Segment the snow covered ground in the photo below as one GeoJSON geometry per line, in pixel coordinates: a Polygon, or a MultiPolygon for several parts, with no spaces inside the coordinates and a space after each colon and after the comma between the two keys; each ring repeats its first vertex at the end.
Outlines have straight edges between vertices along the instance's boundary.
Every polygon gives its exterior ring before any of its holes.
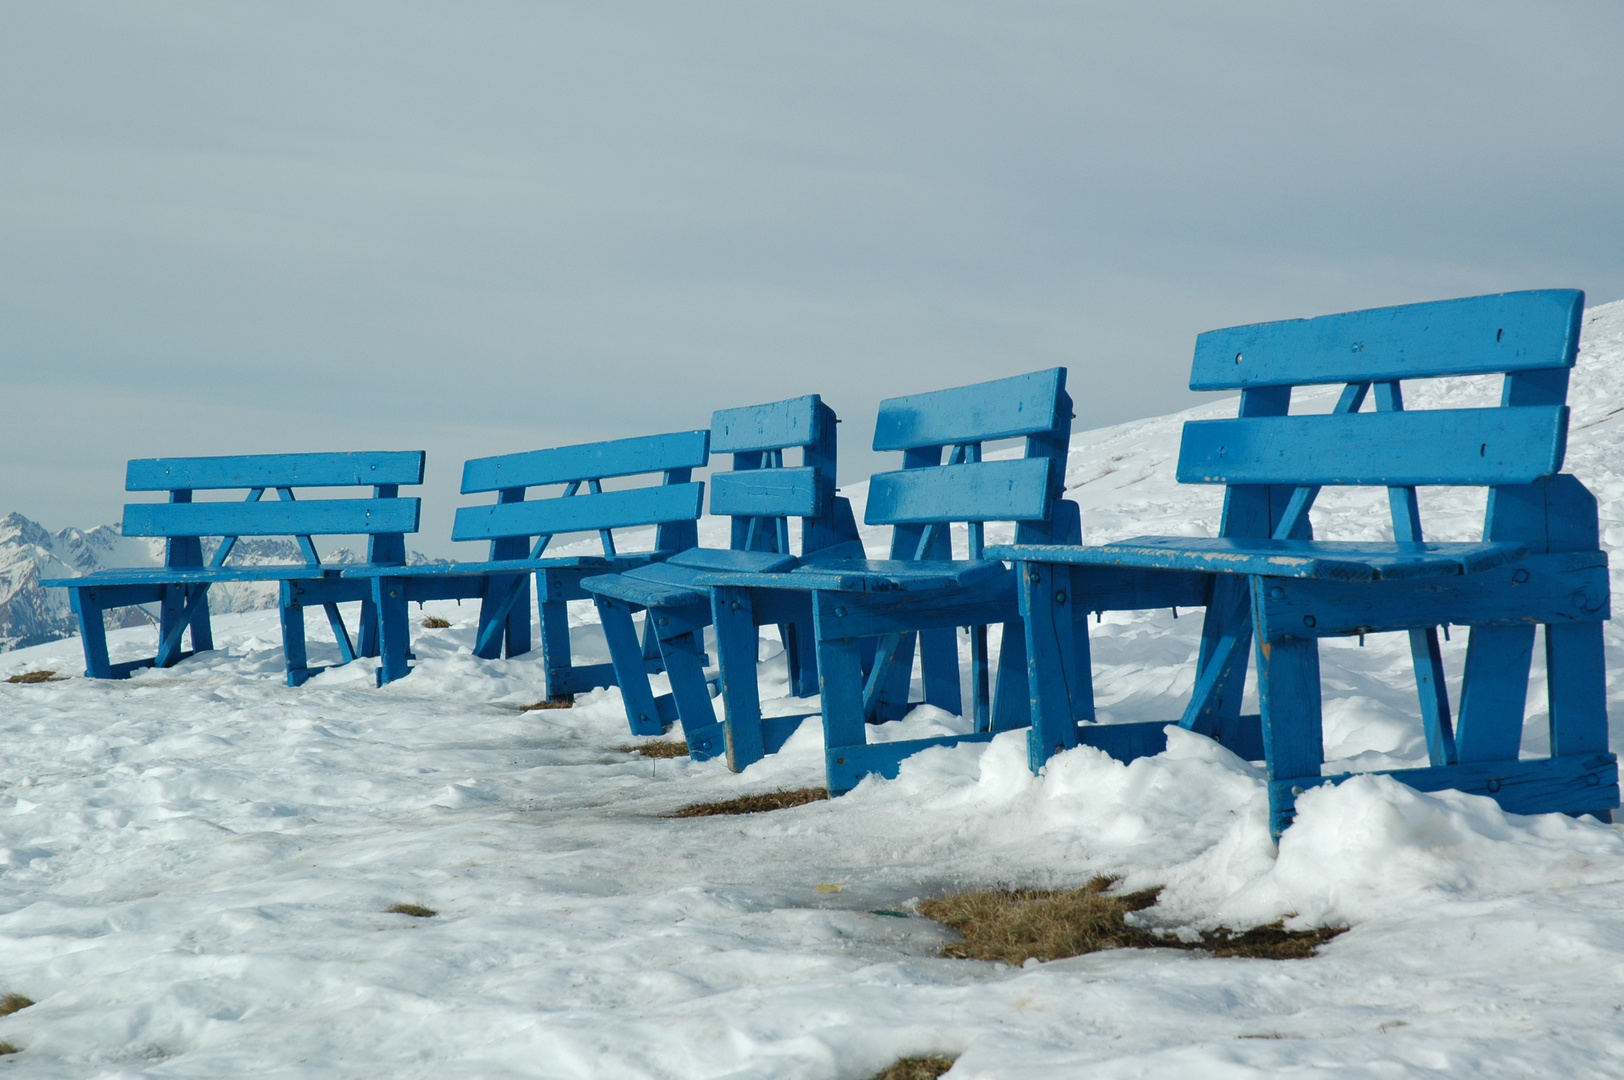
{"type": "MultiPolygon", "coordinates": [[[[1176,731],[1165,754],[1124,767],[1085,747],[1057,758],[1040,779],[1025,771],[1023,735],[915,756],[894,782],[868,781],[843,799],[757,816],[670,820],[659,815],[688,803],[820,781],[820,731],[810,721],[780,754],[735,777],[721,765],[632,757],[615,690],[592,693],[570,711],[518,711],[544,694],[539,658],[483,662],[470,657],[473,608],[429,604],[452,628],[419,631],[415,674],[380,691],[365,660],[286,688],[274,612],[221,616],[215,652],[121,683],[0,684],[0,988],[39,1002],[0,1021],[2,1077],[387,1077],[865,1078],[903,1054],[962,1054],[951,1077],[1583,1077],[1624,1075],[1624,831],[1587,819],[1506,817],[1488,799],[1415,793],[1378,777],[1310,793],[1275,855],[1259,771],[1203,739],[1176,731]],[[1311,960],[1280,963],[1163,951],[1106,953],[1017,969],[935,956],[944,932],[932,922],[873,914],[949,888],[997,883],[1075,885],[1100,872],[1167,889],[1150,918],[1166,926],[1239,925],[1285,917],[1352,926],[1311,960]],[[437,909],[431,920],[382,913],[399,901],[437,909]]],[[[1181,420],[1232,412],[1226,403],[1076,436],[1068,476],[1090,539],[1216,529],[1218,491],[1178,487],[1171,477],[1181,420]]],[[[1404,639],[1394,635],[1324,645],[1328,748],[1340,767],[1412,764],[1425,757],[1404,639]]],[[[1624,303],[1588,312],[1567,465],[1601,497],[1605,544],[1624,542],[1624,303]]],[[[1176,717],[1189,692],[1198,618],[1108,613],[1094,640],[1102,713],[1114,721],[1176,717]]],[[[1381,536],[1385,497],[1327,494],[1314,514],[1320,536],[1381,536]]],[[[1475,536],[1482,502],[1428,490],[1422,516],[1435,539],[1475,536]]],[[[0,655],[0,676],[38,668],[81,670],[77,640],[0,655]]],[[[1496,386],[1410,388],[1413,406],[1493,398],[1496,386]]],[[[1624,718],[1624,634],[1609,626],[1610,700],[1624,718]]],[[[115,659],[152,651],[150,628],[112,633],[115,659]]],[[[1536,672],[1525,752],[1543,750],[1543,687],[1536,672]]],[[[584,658],[603,652],[586,606],[578,606],[584,658]]],[[[904,725],[952,729],[960,720],[919,711],[904,725]]],[[[1458,681],[1465,634],[1445,651],[1458,681]]]]}

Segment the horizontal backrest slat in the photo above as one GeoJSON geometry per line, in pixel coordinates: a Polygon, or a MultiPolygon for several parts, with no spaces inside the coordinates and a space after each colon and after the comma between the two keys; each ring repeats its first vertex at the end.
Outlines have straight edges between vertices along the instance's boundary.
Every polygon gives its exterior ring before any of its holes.
{"type": "Polygon", "coordinates": [[[1527,406],[1494,408],[1265,417],[1185,423],[1176,479],[1183,483],[1335,485],[1485,485],[1529,483],[1560,470],[1564,458],[1568,413],[1567,406],[1527,406]]]}
{"type": "Polygon", "coordinates": [[[456,513],[452,539],[456,541],[525,537],[650,525],[697,519],[701,512],[704,485],[701,481],[563,497],[459,508],[456,513]]]}
{"type": "Polygon", "coordinates": [[[811,517],[817,512],[817,471],[811,467],[755,469],[711,474],[711,514],[716,515],[784,517],[793,516],[811,517]]]}
{"type": "Polygon", "coordinates": [[[708,462],[709,430],[697,430],[554,448],[470,460],[465,463],[461,491],[465,494],[623,476],[705,466],[708,462]]]}
{"type": "Polygon", "coordinates": [[[1046,456],[879,473],[871,478],[864,520],[870,525],[978,521],[1030,521],[1046,519],[1049,511],[1048,488],[1051,463],[1046,456]]]}
{"type": "Polygon", "coordinates": [[[1065,368],[1052,369],[951,389],[887,399],[880,403],[873,446],[876,451],[903,450],[911,448],[977,442],[1030,435],[1050,430],[1056,423],[1056,411],[1063,397],[1065,368]]]}
{"type": "Polygon", "coordinates": [[[1576,354],[1585,294],[1576,290],[1538,290],[1425,303],[1214,330],[1198,335],[1190,385],[1193,390],[1226,390],[1273,386],[1439,377],[1572,367],[1576,354]]]}
{"type": "Polygon", "coordinates": [[[738,453],[809,445],[817,439],[816,422],[820,399],[818,395],[807,396],[766,404],[717,411],[713,414],[711,430],[711,450],[717,453],[738,453]]]}
{"type": "Polygon", "coordinates": [[[414,498],[344,499],[293,501],[159,503],[125,505],[122,531],[125,536],[162,537],[187,536],[265,536],[366,534],[417,532],[419,520],[420,499],[414,498]]]}
{"type": "Polygon", "coordinates": [[[132,491],[249,488],[422,484],[425,455],[423,451],[397,452],[329,453],[183,458],[140,459],[128,461],[126,490],[132,491]]]}

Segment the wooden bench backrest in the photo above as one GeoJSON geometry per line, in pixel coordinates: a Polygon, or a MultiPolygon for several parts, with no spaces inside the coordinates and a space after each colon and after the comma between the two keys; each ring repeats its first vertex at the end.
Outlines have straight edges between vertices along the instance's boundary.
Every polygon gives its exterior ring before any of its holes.
{"type": "Polygon", "coordinates": [[[1080,543],[1077,506],[1062,499],[1073,403],[1065,390],[1065,368],[1055,368],[973,385],[885,400],[881,403],[873,445],[876,451],[903,451],[903,469],[872,476],[864,518],[869,525],[893,524],[893,559],[949,558],[948,525],[959,521],[969,524],[971,558],[982,558],[984,522],[1015,521],[1017,543],[1080,543]],[[1025,438],[1025,456],[1017,459],[982,461],[983,442],[1019,437],[1025,438]]]}
{"type": "Polygon", "coordinates": [[[491,559],[539,558],[555,535],[578,532],[598,532],[605,557],[617,555],[613,529],[656,526],[655,550],[673,552],[696,546],[704,483],[691,481],[691,470],[709,463],[709,431],[697,430],[570,446],[469,460],[464,467],[462,494],[497,493],[497,503],[457,509],[452,540],[491,540],[491,559]],[[602,480],[659,473],[659,484],[620,490],[602,491],[602,480]],[[554,497],[526,499],[527,488],[562,485],[563,493],[554,497]]]}
{"type": "Polygon", "coordinates": [[[788,518],[802,517],[802,555],[842,542],[856,539],[855,522],[845,501],[836,496],[837,418],[817,394],[772,403],[715,411],[710,434],[712,451],[732,454],[732,470],[711,474],[711,513],[731,516],[731,549],[790,553],[788,518]],[[785,466],[784,451],[799,448],[802,454],[799,466],[785,466]]]}
{"type": "Polygon", "coordinates": [[[131,460],[127,467],[127,491],[168,491],[169,502],[127,504],[124,509],[123,535],[167,538],[166,566],[202,566],[201,536],[222,536],[211,564],[222,566],[241,536],[293,536],[308,564],[320,563],[311,536],[368,534],[370,560],[393,565],[405,561],[404,534],[418,530],[420,500],[398,495],[399,485],[422,483],[425,453],[413,452],[323,453],[131,460]],[[373,498],[297,500],[294,488],[372,486],[373,498]],[[194,490],[249,489],[246,501],[192,502],[194,490]],[[268,490],[277,493],[273,500],[262,499],[268,490]]]}
{"type": "Polygon", "coordinates": [[[1568,376],[1576,358],[1584,297],[1578,290],[1540,290],[1401,306],[1211,331],[1198,336],[1190,386],[1197,390],[1242,390],[1238,418],[1186,423],[1176,473],[1181,483],[1227,483],[1223,536],[1308,538],[1308,509],[1322,485],[1376,485],[1389,487],[1397,540],[1421,540],[1414,490],[1417,485],[1479,485],[1501,494],[1558,474],[1566,450],[1568,376]],[[1404,411],[1402,379],[1504,374],[1501,407],[1404,411]],[[1345,383],[1335,411],[1326,415],[1288,416],[1293,386],[1345,383]],[[1377,411],[1358,412],[1370,395],[1377,411]]]}

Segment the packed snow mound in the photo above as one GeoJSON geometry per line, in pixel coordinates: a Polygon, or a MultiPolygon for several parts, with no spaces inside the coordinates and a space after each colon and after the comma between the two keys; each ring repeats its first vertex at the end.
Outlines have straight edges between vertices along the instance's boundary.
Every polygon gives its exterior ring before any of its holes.
{"type": "MultiPolygon", "coordinates": [[[[1023,732],[912,756],[892,782],[870,778],[843,798],[750,817],[678,819],[663,816],[686,804],[822,783],[822,726],[808,719],[780,752],[734,776],[721,764],[632,756],[618,690],[582,694],[572,710],[521,712],[546,693],[540,655],[488,661],[472,656],[476,605],[427,604],[450,627],[414,629],[415,672],[380,691],[365,659],[286,688],[275,612],[228,613],[216,622],[217,650],[116,684],[82,679],[0,688],[0,988],[39,1002],[0,1021],[0,1040],[23,1048],[5,1067],[33,1076],[405,1075],[853,1080],[905,1054],[961,1053],[954,1077],[1613,1075],[1624,1052],[1617,1011],[1624,944],[1624,831],[1588,819],[1507,816],[1487,798],[1414,791],[1375,775],[1308,792],[1277,850],[1268,837],[1265,777],[1219,745],[1173,727],[1166,752],[1125,765],[1085,746],[1028,772],[1023,732]],[[1275,963],[1153,951],[1099,954],[1018,969],[940,958],[944,929],[906,914],[912,899],[965,887],[1080,884],[1099,874],[1120,875],[1122,888],[1163,888],[1145,923],[1177,933],[1275,920],[1352,926],[1311,960],[1275,963]],[[398,902],[435,909],[432,919],[385,913],[398,902]]],[[[1176,485],[1171,472],[1184,419],[1232,414],[1232,401],[1075,436],[1067,477],[1090,540],[1216,529],[1220,491],[1176,485]]],[[[1328,771],[1399,767],[1425,761],[1407,645],[1399,634],[1323,646],[1328,771]]],[[[1109,613],[1092,629],[1100,712],[1107,720],[1173,720],[1189,696],[1200,619],[1159,612],[1109,613]]],[[[1624,303],[1587,311],[1567,464],[1599,496],[1607,548],[1624,536],[1624,303]]],[[[1387,527],[1382,493],[1328,493],[1314,512],[1320,536],[1380,536],[1387,527]]],[[[1481,497],[1428,489],[1422,519],[1434,537],[1473,537],[1481,527],[1481,497]]],[[[0,673],[83,666],[71,639],[0,655],[0,673]]],[[[1406,387],[1414,407],[1496,400],[1491,380],[1406,387]]],[[[787,701],[784,662],[770,631],[763,636],[768,711],[815,710],[816,701],[787,701]]],[[[921,708],[874,737],[963,731],[964,719],[921,708]]],[[[578,663],[606,658],[590,603],[571,606],[578,663]]],[[[1624,716],[1624,637],[1607,628],[1610,708],[1624,716]]],[[[1543,674],[1536,660],[1524,752],[1544,752],[1543,674]]],[[[114,661],[152,653],[150,627],[110,633],[114,661]]],[[[334,662],[338,648],[312,622],[312,662],[334,662]]],[[[1464,634],[1444,646],[1452,692],[1457,691],[1464,634]]]]}

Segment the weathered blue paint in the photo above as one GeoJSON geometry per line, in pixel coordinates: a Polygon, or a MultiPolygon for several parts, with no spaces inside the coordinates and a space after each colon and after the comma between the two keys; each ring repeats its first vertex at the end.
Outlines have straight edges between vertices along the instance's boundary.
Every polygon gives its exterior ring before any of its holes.
{"type": "Polygon", "coordinates": [[[1584,297],[1579,290],[1538,290],[1425,303],[1229,328],[1198,335],[1190,385],[1194,390],[1224,390],[1444,376],[1571,368],[1576,354],[1584,297]]]}
{"type": "Polygon", "coordinates": [[[758,758],[769,744],[755,688],[759,625],[778,624],[785,645],[792,685],[798,695],[815,693],[815,655],[811,648],[810,607],[804,604],[717,609],[707,575],[737,573],[772,580],[803,563],[859,546],[850,502],[835,495],[836,417],[815,394],[785,401],[718,411],[713,415],[709,442],[716,451],[732,453],[732,470],[712,473],[711,512],[732,518],[729,550],[692,548],[663,563],[584,579],[582,586],[596,598],[633,733],[646,734],[675,719],[682,724],[692,756],[697,760],[725,755],[736,769],[758,758]],[[702,643],[706,625],[717,626],[718,684],[725,705],[726,724],[717,725],[704,670],[708,660],[702,643]],[[646,680],[648,640],[656,642],[672,688],[668,695],[654,695],[646,680]],[[788,518],[801,517],[801,556],[791,553],[788,518]],[[637,609],[645,610],[645,641],[639,648],[632,620],[637,609]],[[800,450],[801,465],[785,467],[784,452],[800,450]]]}
{"type": "Polygon", "coordinates": [[[1060,498],[1071,413],[1062,369],[882,402],[876,446],[902,450],[904,469],[872,479],[867,520],[894,523],[890,559],[868,560],[857,545],[833,548],[784,574],[715,569],[695,581],[711,590],[724,700],[731,729],[730,764],[740,769],[776,746],[759,717],[759,696],[753,682],[754,642],[741,633],[746,617],[756,626],[794,610],[810,613],[831,793],[844,792],[869,773],[893,776],[900,760],[923,748],[957,739],[867,745],[869,723],[898,719],[910,709],[909,676],[916,651],[920,656],[926,702],[957,713],[962,711],[956,628],[969,625],[972,637],[971,712],[979,741],[1027,723],[1025,638],[1021,632],[1014,577],[1004,564],[981,558],[980,525],[987,520],[1015,520],[1019,539],[1029,542],[1076,542],[1080,537],[1078,508],[1060,498]],[[983,464],[981,441],[1026,435],[1025,457],[983,464]],[[996,687],[986,647],[986,626],[1001,622],[1005,629],[996,687]],[[948,531],[956,521],[970,524],[969,559],[954,558],[948,531]]]}
{"type": "Polygon", "coordinates": [[[387,569],[405,561],[404,535],[418,529],[419,499],[399,496],[399,485],[422,483],[425,454],[416,452],[332,453],[134,460],[126,466],[129,491],[168,491],[168,502],[127,504],[122,530],[126,536],[164,537],[166,541],[164,567],[105,570],[91,576],[43,582],[49,586],[69,588],[79,624],[90,678],[123,678],[142,666],[166,667],[213,647],[207,597],[211,583],[233,581],[281,582],[281,623],[289,684],[297,685],[309,677],[302,613],[306,597],[322,606],[339,646],[341,663],[378,651],[366,586],[341,581],[337,567],[321,564],[312,536],[360,534],[369,535],[369,569],[387,569]],[[159,604],[159,642],[154,658],[116,665],[109,664],[102,615],[110,609],[144,603],[159,604]],[[285,566],[231,566],[228,559],[239,536],[293,536],[305,563],[285,566]],[[371,499],[297,499],[295,488],[371,486],[371,499]],[[353,643],[335,605],[345,600],[363,600],[360,644],[353,643]],[[243,501],[194,502],[193,490],[223,490],[248,489],[243,501]],[[219,537],[214,557],[204,566],[201,537],[219,537]],[[188,632],[192,649],[181,647],[188,632]]]}
{"type": "MultiPolygon", "coordinates": [[[[589,597],[580,584],[584,578],[630,570],[655,563],[695,543],[704,485],[690,480],[692,468],[708,464],[708,432],[699,430],[548,449],[472,460],[463,467],[464,493],[496,493],[496,502],[457,509],[452,540],[489,540],[489,560],[389,569],[358,568],[341,576],[366,586],[379,609],[380,685],[409,673],[409,603],[437,599],[479,599],[480,609],[473,653],[484,659],[525,654],[531,650],[531,581],[534,576],[548,697],[553,701],[617,681],[615,669],[608,664],[574,665],[565,605],[589,597]],[[602,555],[544,557],[555,535],[598,532],[602,555]],[[613,533],[614,529],[656,526],[654,550],[620,554],[613,533]],[[604,492],[603,479],[655,475],[657,483],[604,492]],[[531,498],[529,488],[563,485],[561,494],[531,498]]],[[[644,673],[648,659],[639,652],[638,671],[644,673]]]]}
{"type": "Polygon", "coordinates": [[[1093,699],[1086,647],[1066,636],[1080,625],[1060,597],[1087,610],[1126,609],[1208,589],[1195,692],[1181,725],[1210,735],[1235,730],[1249,652],[1255,645],[1262,710],[1260,736],[1270,776],[1271,822],[1276,835],[1289,824],[1297,793],[1320,783],[1323,757],[1318,638],[1399,630],[1409,635],[1431,768],[1392,773],[1424,791],[1450,787],[1489,795],[1513,812],[1607,813],[1619,804],[1616,765],[1608,747],[1601,623],[1610,616],[1610,589],[1593,496],[1561,468],[1567,430],[1565,397],[1584,297],[1576,291],[1547,291],[1453,301],[1213,332],[1199,338],[1192,385],[1199,389],[1243,388],[1239,420],[1187,424],[1180,459],[1180,481],[1228,483],[1220,538],[1142,537],[1092,548],[1014,544],[988,554],[1018,560],[1030,650],[1029,691],[1035,714],[1029,746],[1033,768],[1096,728],[1079,699],[1093,699]],[[1379,544],[1314,540],[1307,513],[1321,485],[1388,485],[1395,541],[1379,544]],[[1490,488],[1482,543],[1438,544],[1423,541],[1416,484],[1472,484],[1490,488]],[[1406,412],[1398,379],[1493,372],[1506,375],[1500,408],[1406,412]],[[1545,636],[1552,757],[1519,761],[1535,631],[1545,636]],[[1458,726],[1450,715],[1437,627],[1470,626],[1458,726]],[[1347,381],[1338,409],[1328,415],[1287,417],[1292,385],[1347,381]],[[1371,389],[1377,412],[1357,412],[1371,389]]]}

